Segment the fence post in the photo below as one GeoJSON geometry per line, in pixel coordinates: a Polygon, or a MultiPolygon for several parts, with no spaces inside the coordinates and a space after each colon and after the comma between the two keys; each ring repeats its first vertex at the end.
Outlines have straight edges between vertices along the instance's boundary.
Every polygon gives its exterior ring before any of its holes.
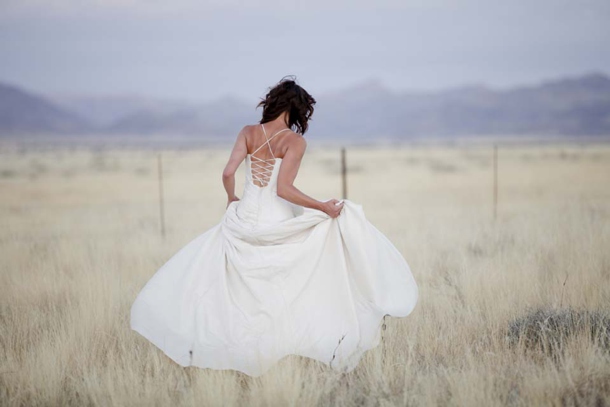
{"type": "Polygon", "coordinates": [[[494,143],[493,162],[493,171],[494,175],[493,186],[493,217],[495,221],[497,218],[498,193],[498,164],[497,143],[494,143]]]}
{"type": "Polygon", "coordinates": [[[342,197],[343,199],[347,199],[347,178],[346,157],[346,151],[345,147],[341,147],[341,163],[342,185],[342,197]]]}
{"type": "Polygon", "coordinates": [[[164,198],[163,179],[162,156],[160,152],[157,156],[158,170],[158,177],[159,195],[160,225],[161,237],[165,239],[165,226],[164,203],[164,198]]]}

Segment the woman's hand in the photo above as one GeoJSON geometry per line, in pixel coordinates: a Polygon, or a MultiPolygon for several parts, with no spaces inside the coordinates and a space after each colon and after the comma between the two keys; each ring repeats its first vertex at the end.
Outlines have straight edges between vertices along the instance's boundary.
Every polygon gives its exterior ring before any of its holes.
{"type": "Polygon", "coordinates": [[[231,203],[231,202],[235,201],[239,201],[240,199],[236,196],[235,196],[231,198],[228,198],[228,200],[226,208],[228,208],[228,207],[231,203]]]}
{"type": "Polygon", "coordinates": [[[323,202],[322,205],[321,210],[326,213],[332,218],[335,218],[339,216],[344,205],[344,202],[342,202],[336,199],[330,199],[330,200],[323,202]]]}

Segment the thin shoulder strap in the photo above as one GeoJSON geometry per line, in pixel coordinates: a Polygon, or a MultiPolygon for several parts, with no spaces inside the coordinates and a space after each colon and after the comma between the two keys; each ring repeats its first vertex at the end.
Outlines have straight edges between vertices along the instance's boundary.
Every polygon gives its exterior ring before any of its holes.
{"type": "Polygon", "coordinates": [[[267,141],[260,146],[254,151],[250,154],[252,155],[255,153],[266,144],[268,145],[270,151],[273,158],[275,159],[272,149],[270,145],[270,141],[276,136],[280,133],[287,130],[291,130],[289,128],[283,129],[275,133],[271,138],[267,138],[266,130],[265,129],[263,123],[261,123],[261,126],[263,130],[266,140],[267,141]]]}

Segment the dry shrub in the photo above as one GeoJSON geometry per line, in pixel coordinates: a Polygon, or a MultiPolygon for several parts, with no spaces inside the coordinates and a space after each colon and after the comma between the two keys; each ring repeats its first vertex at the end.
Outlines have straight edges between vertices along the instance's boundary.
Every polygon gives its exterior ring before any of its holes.
{"type": "Polygon", "coordinates": [[[528,311],[525,315],[514,320],[509,324],[507,336],[510,344],[520,344],[527,350],[537,350],[551,356],[556,356],[563,351],[569,339],[584,333],[589,339],[603,350],[610,352],[610,315],[603,311],[577,310],[570,308],[559,309],[555,308],[536,308],[528,311]]]}

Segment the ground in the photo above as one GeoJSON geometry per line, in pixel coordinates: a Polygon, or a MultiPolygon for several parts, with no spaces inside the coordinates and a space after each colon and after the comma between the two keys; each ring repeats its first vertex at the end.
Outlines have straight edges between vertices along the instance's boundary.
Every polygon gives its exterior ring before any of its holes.
{"type": "MultiPolygon", "coordinates": [[[[610,349],[598,340],[604,331],[592,339],[588,329],[574,329],[564,336],[534,319],[555,312],[595,311],[607,316],[610,311],[610,145],[560,142],[541,145],[505,142],[498,147],[497,206],[494,211],[494,174],[493,149],[489,143],[409,145],[381,148],[367,147],[347,148],[348,198],[362,205],[368,219],[394,243],[410,265],[420,290],[417,308],[406,318],[388,318],[382,344],[367,353],[356,370],[343,376],[322,364],[296,356],[287,356],[262,377],[254,379],[237,372],[182,368],[129,328],[129,307],[145,282],[178,248],[219,222],[227,204],[220,176],[230,151],[220,148],[162,151],[166,237],[160,235],[157,151],[141,149],[82,148],[0,145],[0,405],[38,405],[223,405],[329,405],[336,406],[375,405],[610,405],[610,349]],[[539,347],[508,329],[521,319],[531,318],[543,337],[560,337],[562,349],[553,351],[542,340],[539,347]]],[[[309,147],[296,182],[300,190],[319,199],[341,198],[339,149],[309,147]]],[[[238,197],[244,184],[244,165],[237,174],[238,197]]]]}

